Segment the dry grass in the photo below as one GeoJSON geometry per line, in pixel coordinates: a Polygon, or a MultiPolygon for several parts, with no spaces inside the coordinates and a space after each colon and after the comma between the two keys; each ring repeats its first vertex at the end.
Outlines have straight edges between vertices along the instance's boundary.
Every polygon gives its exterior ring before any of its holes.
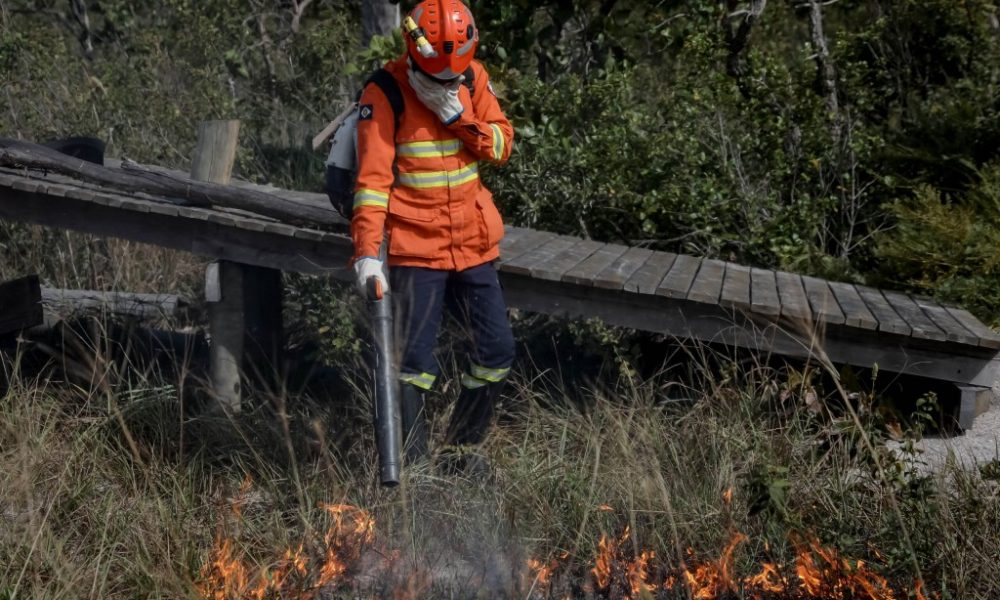
{"type": "MultiPolygon", "coordinates": [[[[736,551],[736,571],[749,575],[764,559],[791,561],[793,535],[815,536],[851,557],[867,559],[902,586],[913,582],[915,561],[933,590],[944,590],[947,598],[989,598],[1000,588],[994,557],[1000,554],[1000,501],[995,478],[955,470],[933,478],[919,478],[886,453],[879,456],[885,476],[881,479],[861,439],[867,435],[882,454],[879,432],[862,416],[860,431],[851,419],[803,408],[803,377],[744,364],[715,379],[694,377],[686,383],[692,403],[663,403],[662,384],[632,382],[589,393],[584,412],[521,375],[511,388],[503,422],[487,445],[495,476],[487,483],[444,477],[427,465],[411,471],[402,490],[388,493],[376,487],[364,394],[335,397],[337,408],[298,397],[256,399],[238,422],[197,420],[179,409],[179,384],[155,375],[137,379],[122,368],[100,379],[109,383],[95,391],[15,378],[0,406],[0,598],[198,598],[196,583],[218,532],[231,537],[249,565],[264,564],[329,526],[322,503],[350,503],[370,511],[376,519],[377,548],[424,574],[422,597],[469,597],[469,585],[506,597],[538,597],[543,588],[559,598],[580,593],[602,534],[616,536],[629,526],[628,553],[651,548],[664,566],[717,557],[737,531],[749,537],[736,551]],[[528,556],[561,562],[549,587],[519,579],[528,556]],[[248,475],[255,483],[240,491],[248,475]]],[[[323,597],[369,597],[394,579],[372,580],[363,570],[353,581],[323,597]]],[[[435,423],[439,431],[446,415],[437,413],[435,423]]]]}
{"type": "Polygon", "coordinates": [[[94,236],[12,223],[1,223],[0,230],[5,260],[0,268],[0,282],[34,273],[39,274],[47,285],[65,289],[122,290],[139,293],[177,293],[190,298],[199,298],[202,293],[205,260],[190,254],[118,239],[100,238],[94,236]]]}

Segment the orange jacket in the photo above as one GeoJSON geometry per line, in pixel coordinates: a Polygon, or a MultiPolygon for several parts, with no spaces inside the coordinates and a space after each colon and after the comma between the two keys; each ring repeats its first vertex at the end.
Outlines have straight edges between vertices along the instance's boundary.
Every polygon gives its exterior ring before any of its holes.
{"type": "Polygon", "coordinates": [[[479,178],[480,160],[501,165],[509,159],[514,130],[500,108],[483,65],[473,60],[474,92],[462,85],[459,96],[466,110],[456,122],[447,126],[419,100],[408,81],[406,56],[385,65],[400,87],[405,107],[396,130],[396,118],[389,102],[378,85],[368,85],[361,96],[358,129],[358,170],[351,230],[356,258],[378,255],[385,231],[389,237],[389,265],[461,271],[497,259],[504,226],[491,195],[479,178]]]}

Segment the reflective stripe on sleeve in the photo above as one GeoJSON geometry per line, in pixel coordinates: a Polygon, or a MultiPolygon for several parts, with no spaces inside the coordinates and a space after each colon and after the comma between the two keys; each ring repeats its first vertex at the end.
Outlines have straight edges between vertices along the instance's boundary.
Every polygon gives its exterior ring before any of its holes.
{"type": "Polygon", "coordinates": [[[460,139],[453,139],[451,140],[427,141],[406,143],[397,145],[396,150],[397,156],[401,157],[422,158],[433,158],[454,156],[460,151],[463,145],[460,139]]]}
{"type": "Polygon", "coordinates": [[[493,147],[493,157],[495,161],[500,161],[503,157],[505,149],[505,139],[501,128],[495,124],[490,124],[494,134],[493,147]]]}
{"type": "Polygon", "coordinates": [[[398,180],[400,185],[418,189],[426,189],[446,187],[453,188],[469,183],[478,179],[478,163],[474,162],[460,169],[449,171],[399,173],[398,180]]]}
{"type": "Polygon", "coordinates": [[[388,204],[389,195],[386,193],[368,189],[360,189],[355,194],[353,207],[356,209],[365,206],[369,206],[387,208],[388,204]]]}
{"type": "Polygon", "coordinates": [[[399,378],[401,382],[413,385],[424,390],[430,390],[433,386],[436,380],[436,376],[428,373],[415,374],[405,373],[401,373],[399,378]]]}

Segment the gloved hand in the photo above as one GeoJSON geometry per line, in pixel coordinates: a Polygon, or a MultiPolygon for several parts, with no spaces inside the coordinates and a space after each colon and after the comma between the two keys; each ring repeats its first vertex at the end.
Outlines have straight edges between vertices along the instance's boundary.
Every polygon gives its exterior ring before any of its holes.
{"type": "Polygon", "coordinates": [[[384,273],[382,260],[372,257],[363,257],[355,261],[354,265],[354,269],[356,276],[356,285],[361,295],[367,299],[367,283],[370,278],[375,277],[381,282],[383,293],[389,291],[389,287],[384,273]]]}
{"type": "Polygon", "coordinates": [[[459,90],[465,79],[464,75],[444,84],[438,82],[425,75],[411,68],[408,72],[409,81],[421,102],[439,117],[444,124],[449,125],[458,119],[465,110],[459,98],[459,90]]]}

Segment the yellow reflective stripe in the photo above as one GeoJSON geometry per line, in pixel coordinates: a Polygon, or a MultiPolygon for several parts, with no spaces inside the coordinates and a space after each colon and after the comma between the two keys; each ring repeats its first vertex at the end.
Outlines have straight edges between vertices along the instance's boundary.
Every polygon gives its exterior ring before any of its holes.
{"type": "Polygon", "coordinates": [[[426,158],[447,157],[456,155],[461,149],[463,145],[460,139],[453,139],[450,140],[414,142],[401,144],[397,145],[396,150],[398,156],[418,158],[426,158]]]}
{"type": "Polygon", "coordinates": [[[477,389],[486,386],[489,382],[478,379],[472,376],[467,374],[463,374],[461,380],[461,385],[467,389],[477,389]]]}
{"type": "Polygon", "coordinates": [[[431,374],[425,373],[418,374],[400,373],[400,380],[404,383],[410,384],[425,390],[430,390],[433,386],[436,380],[436,376],[431,374]]]}
{"type": "Polygon", "coordinates": [[[356,192],[354,198],[354,208],[358,208],[364,206],[370,206],[386,208],[388,204],[389,195],[386,193],[368,189],[361,189],[356,192]]]}
{"type": "Polygon", "coordinates": [[[399,185],[419,189],[425,189],[443,187],[457,187],[479,179],[478,164],[474,162],[460,169],[450,171],[399,173],[399,185]]]}
{"type": "Polygon", "coordinates": [[[477,379],[494,383],[502,381],[508,374],[511,368],[488,368],[473,364],[471,367],[471,376],[477,379]]]}
{"type": "Polygon", "coordinates": [[[491,127],[494,133],[493,156],[495,161],[499,161],[503,158],[505,147],[505,139],[502,131],[498,125],[494,124],[490,124],[491,127]]]}

